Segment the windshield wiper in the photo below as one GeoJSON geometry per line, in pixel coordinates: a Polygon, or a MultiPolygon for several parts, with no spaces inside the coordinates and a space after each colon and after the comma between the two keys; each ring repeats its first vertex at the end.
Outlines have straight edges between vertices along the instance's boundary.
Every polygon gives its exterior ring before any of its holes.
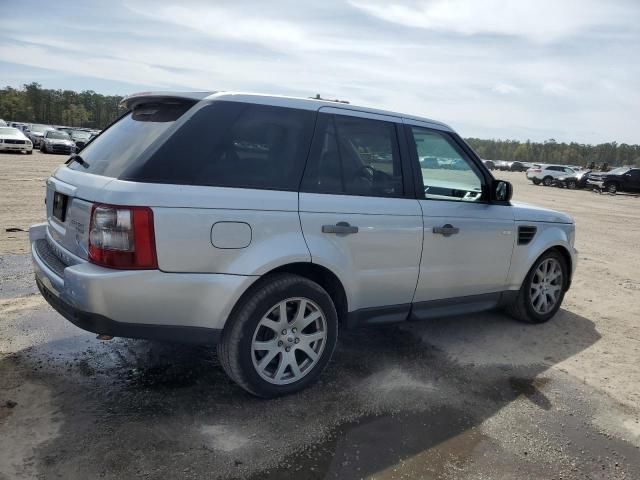
{"type": "Polygon", "coordinates": [[[66,165],[70,165],[72,162],[76,162],[83,166],[83,167],[88,168],[89,164],[78,154],[72,154],[69,158],[65,163],[66,165]]]}

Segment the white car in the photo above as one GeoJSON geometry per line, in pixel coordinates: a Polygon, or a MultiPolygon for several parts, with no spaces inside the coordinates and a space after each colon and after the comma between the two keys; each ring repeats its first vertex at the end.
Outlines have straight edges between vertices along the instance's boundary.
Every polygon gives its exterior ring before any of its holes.
{"type": "Polygon", "coordinates": [[[32,143],[19,129],[10,127],[0,127],[0,151],[17,151],[24,152],[28,154],[32,154],[32,150],[33,148],[32,143]]]}
{"type": "Polygon", "coordinates": [[[527,179],[531,180],[536,185],[552,186],[554,180],[563,177],[572,176],[576,175],[576,171],[568,167],[556,165],[537,165],[528,169],[526,173],[527,179]]]}

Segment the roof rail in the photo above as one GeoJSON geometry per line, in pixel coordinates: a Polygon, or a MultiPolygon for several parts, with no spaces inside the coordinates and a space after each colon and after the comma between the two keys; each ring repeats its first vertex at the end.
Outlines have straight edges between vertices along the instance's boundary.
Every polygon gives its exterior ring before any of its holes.
{"type": "Polygon", "coordinates": [[[322,98],[320,94],[317,94],[313,97],[307,97],[311,99],[312,99],[325,101],[346,104],[349,104],[350,102],[345,100],[335,99],[322,98]]]}

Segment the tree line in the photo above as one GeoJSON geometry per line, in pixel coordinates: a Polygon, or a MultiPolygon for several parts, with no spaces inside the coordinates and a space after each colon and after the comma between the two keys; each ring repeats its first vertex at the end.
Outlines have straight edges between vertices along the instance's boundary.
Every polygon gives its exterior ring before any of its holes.
{"type": "MultiPolygon", "coordinates": [[[[120,104],[122,96],[106,96],[90,90],[81,91],[45,89],[39,84],[34,82],[18,88],[6,87],[0,90],[0,119],[30,123],[38,123],[103,129],[124,112],[120,104]]],[[[481,158],[496,160],[512,160],[525,162],[554,163],[571,165],[606,164],[611,166],[630,165],[640,165],[640,145],[619,144],[615,142],[592,145],[574,143],[560,143],[552,139],[541,142],[468,138],[466,140],[481,158]]]]}
{"type": "Polygon", "coordinates": [[[88,90],[77,92],[70,90],[63,90],[45,89],[39,84],[34,82],[17,89],[8,86],[0,90],[0,119],[30,123],[34,123],[103,129],[125,111],[119,105],[123,96],[107,96],[88,90]]]}
{"type": "Polygon", "coordinates": [[[640,165],[640,145],[619,144],[614,142],[592,145],[580,144],[575,142],[567,143],[560,143],[552,139],[542,142],[521,142],[513,140],[487,140],[475,138],[465,139],[478,155],[484,159],[517,161],[535,163],[552,163],[564,165],[570,165],[587,166],[593,163],[597,165],[622,166],[640,165]]]}

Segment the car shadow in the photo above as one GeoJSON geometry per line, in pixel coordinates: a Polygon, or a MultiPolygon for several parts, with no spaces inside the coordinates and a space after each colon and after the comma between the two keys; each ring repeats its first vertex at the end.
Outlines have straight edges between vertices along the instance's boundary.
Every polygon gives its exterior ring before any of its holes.
{"type": "MultiPolygon", "coordinates": [[[[35,460],[42,475],[117,478],[138,471],[159,471],[166,477],[180,476],[187,471],[212,471],[220,478],[323,478],[328,477],[359,478],[389,469],[405,459],[427,452],[444,442],[453,442],[460,456],[479,440],[478,426],[513,401],[522,397],[544,411],[552,409],[552,402],[544,392],[548,380],[543,372],[590,347],[600,339],[591,320],[562,309],[550,322],[539,326],[518,323],[497,312],[343,332],[332,362],[316,385],[298,394],[267,401],[250,396],[226,378],[211,348],[121,339],[101,343],[71,327],[59,337],[1,359],[0,372],[14,370],[27,381],[44,385],[51,391],[52,407],[63,419],[57,436],[38,447],[35,460]]],[[[445,458],[429,458],[428,467],[434,476],[445,466],[445,458]]],[[[46,321],[63,321],[48,312],[46,321]]],[[[41,320],[36,316],[26,321],[37,325],[41,320]]]]}

